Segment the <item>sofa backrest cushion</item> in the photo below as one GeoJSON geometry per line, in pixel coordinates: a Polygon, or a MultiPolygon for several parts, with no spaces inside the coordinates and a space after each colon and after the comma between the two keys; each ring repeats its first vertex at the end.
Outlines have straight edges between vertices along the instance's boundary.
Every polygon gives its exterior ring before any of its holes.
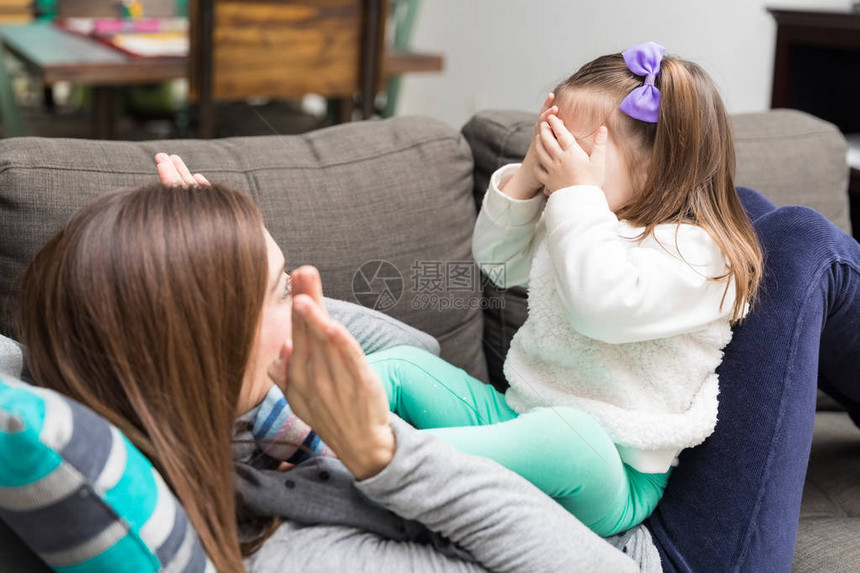
{"type": "Polygon", "coordinates": [[[193,171],[249,193],[260,205],[272,235],[284,251],[289,268],[311,263],[320,269],[326,296],[371,305],[438,338],[444,358],[479,378],[486,379],[486,368],[480,342],[482,329],[478,283],[447,288],[445,275],[431,283],[431,272],[447,272],[446,262],[471,260],[470,240],[476,213],[472,197],[472,156],[467,144],[455,129],[430,118],[409,117],[341,125],[298,136],[269,136],[201,141],[117,142],[58,139],[23,138],[0,141],[0,318],[0,333],[14,336],[13,325],[15,282],[24,265],[85,201],[108,191],[157,181],[153,157],[160,151],[181,155],[193,171]]]}

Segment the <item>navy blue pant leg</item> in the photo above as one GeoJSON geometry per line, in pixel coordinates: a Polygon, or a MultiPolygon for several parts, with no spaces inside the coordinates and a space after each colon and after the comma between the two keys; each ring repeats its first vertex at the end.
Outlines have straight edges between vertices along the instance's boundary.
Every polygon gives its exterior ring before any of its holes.
{"type": "Polygon", "coordinates": [[[857,374],[860,343],[860,245],[815,211],[801,207],[776,208],[759,194],[744,190],[741,195],[766,252],[766,269],[760,300],[743,324],[737,327],[718,372],[720,377],[719,417],[715,432],[700,446],[684,451],[671,477],[664,496],[653,515],[646,522],[662,557],[664,571],[790,571],[795,545],[799,512],[812,436],[821,346],[822,386],[836,397],[860,404],[857,374]]]}

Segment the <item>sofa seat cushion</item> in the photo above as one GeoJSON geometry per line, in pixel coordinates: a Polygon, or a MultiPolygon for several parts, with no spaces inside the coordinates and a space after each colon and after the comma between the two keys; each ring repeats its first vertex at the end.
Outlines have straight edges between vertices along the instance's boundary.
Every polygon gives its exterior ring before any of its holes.
{"type": "Polygon", "coordinates": [[[487,379],[481,343],[480,292],[469,245],[476,215],[472,197],[472,154],[457,130],[430,118],[409,117],[343,125],[295,136],[269,136],[200,141],[126,142],[25,138],[0,141],[0,274],[0,333],[13,336],[14,280],[34,253],[86,201],[107,191],[157,181],[153,156],[160,151],[181,155],[193,171],[250,193],[262,208],[270,232],[284,251],[289,269],[311,263],[320,269],[326,296],[373,306],[438,338],[443,357],[477,377],[487,379]],[[464,266],[471,276],[462,276],[464,266]]]}

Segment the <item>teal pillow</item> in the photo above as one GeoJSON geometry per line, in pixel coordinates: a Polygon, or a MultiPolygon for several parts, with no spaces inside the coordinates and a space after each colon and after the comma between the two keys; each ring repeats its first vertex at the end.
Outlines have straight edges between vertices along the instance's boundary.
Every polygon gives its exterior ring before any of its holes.
{"type": "Polygon", "coordinates": [[[29,385],[9,374],[0,372],[0,518],[37,554],[56,571],[67,573],[177,571],[193,572],[214,571],[182,507],[152,465],[118,429],[84,406],[53,391],[29,385]]]}

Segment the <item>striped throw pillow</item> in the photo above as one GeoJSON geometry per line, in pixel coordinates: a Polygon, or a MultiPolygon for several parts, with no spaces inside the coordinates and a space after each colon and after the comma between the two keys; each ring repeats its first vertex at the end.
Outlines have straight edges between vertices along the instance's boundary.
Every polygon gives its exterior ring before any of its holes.
{"type": "Polygon", "coordinates": [[[215,572],[183,509],[149,461],[111,424],[84,406],[53,391],[29,385],[3,373],[0,377],[0,518],[55,571],[67,573],[176,571],[181,572],[215,572]]]}

